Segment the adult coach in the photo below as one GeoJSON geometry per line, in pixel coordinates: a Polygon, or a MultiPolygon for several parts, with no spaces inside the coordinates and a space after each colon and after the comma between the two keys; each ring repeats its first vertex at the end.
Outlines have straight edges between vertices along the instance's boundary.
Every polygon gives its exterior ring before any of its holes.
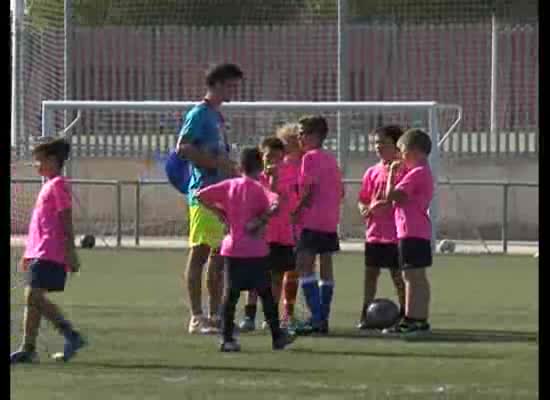
{"type": "Polygon", "coordinates": [[[238,173],[236,164],[229,159],[229,147],[224,129],[224,121],[219,109],[222,103],[229,101],[234,95],[243,77],[241,69],[233,64],[219,64],[206,73],[207,92],[202,102],[192,108],[185,116],[178,140],[178,154],[192,162],[192,175],[189,184],[188,202],[189,208],[189,252],[184,280],[188,291],[191,316],[189,324],[189,333],[217,333],[220,325],[219,311],[223,286],[223,260],[219,253],[219,248],[224,235],[224,225],[219,217],[197,202],[196,194],[198,190],[227,178],[234,176],[238,173]],[[204,318],[201,301],[202,279],[202,268],[207,262],[207,288],[209,295],[209,309],[208,318],[204,318]]]}

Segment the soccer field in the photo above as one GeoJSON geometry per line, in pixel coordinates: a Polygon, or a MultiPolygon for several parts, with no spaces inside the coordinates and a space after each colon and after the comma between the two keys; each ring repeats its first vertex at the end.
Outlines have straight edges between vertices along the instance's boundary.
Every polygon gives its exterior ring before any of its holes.
{"type": "MultiPolygon", "coordinates": [[[[330,337],[302,337],[285,352],[272,352],[269,335],[263,332],[241,335],[242,353],[218,353],[218,338],[213,336],[191,336],[186,333],[188,315],[183,301],[180,277],[186,257],[185,251],[133,251],[94,250],[81,252],[83,272],[69,282],[65,295],[52,295],[88,338],[90,345],[69,364],[56,364],[43,353],[41,364],[11,367],[11,398],[16,400],[91,399],[205,399],[408,399],[538,399],[538,264],[536,258],[519,256],[438,256],[431,271],[433,336],[421,342],[363,337],[354,328],[360,309],[363,273],[361,254],[341,253],[335,259],[336,285],[330,337]]],[[[393,297],[389,276],[382,274],[379,297],[393,297]]],[[[12,312],[21,310],[22,289],[12,296],[12,312]]]]}

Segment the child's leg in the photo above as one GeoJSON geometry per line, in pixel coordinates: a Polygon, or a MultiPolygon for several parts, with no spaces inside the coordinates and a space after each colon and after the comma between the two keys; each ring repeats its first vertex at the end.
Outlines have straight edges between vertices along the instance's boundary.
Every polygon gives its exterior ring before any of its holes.
{"type": "Polygon", "coordinates": [[[213,322],[217,321],[219,316],[221,300],[223,293],[223,257],[219,254],[219,250],[212,249],[208,258],[206,276],[206,284],[209,297],[209,319],[213,322]]]}
{"type": "Polygon", "coordinates": [[[284,310],[285,318],[293,318],[294,314],[294,308],[296,301],[298,289],[298,282],[299,274],[295,271],[289,271],[285,273],[283,281],[283,296],[284,310]]]}
{"type": "Polygon", "coordinates": [[[398,299],[400,306],[400,313],[403,317],[405,315],[406,293],[405,287],[405,283],[403,279],[403,275],[401,271],[397,269],[390,269],[390,275],[395,288],[398,299]]]}
{"type": "Polygon", "coordinates": [[[53,303],[43,295],[42,302],[42,306],[41,310],[42,314],[47,320],[51,322],[58,332],[64,336],[69,339],[73,336],[74,332],[72,325],[63,315],[58,306],[53,303]]]}
{"type": "Polygon", "coordinates": [[[301,279],[301,285],[307,305],[311,313],[313,323],[318,323],[322,320],[320,304],[320,293],[317,278],[314,271],[315,261],[315,255],[308,250],[298,250],[296,261],[298,271],[299,271],[301,279]]]}
{"type": "Polygon", "coordinates": [[[43,289],[34,289],[30,287],[25,287],[25,302],[26,304],[24,313],[23,324],[24,335],[23,337],[22,350],[28,352],[34,352],[36,348],[36,340],[38,333],[41,317],[41,307],[43,295],[43,289]]]}
{"type": "Polygon", "coordinates": [[[331,303],[332,303],[334,288],[333,261],[332,253],[324,253],[320,255],[320,276],[321,280],[319,285],[320,291],[321,320],[325,321],[329,321],[331,303]]]}
{"type": "Polygon", "coordinates": [[[363,306],[361,316],[362,321],[366,320],[366,314],[368,306],[372,303],[376,296],[377,290],[377,286],[380,274],[380,269],[372,267],[365,267],[364,281],[363,306]]]}
{"type": "Polygon", "coordinates": [[[271,331],[273,340],[277,340],[281,335],[281,330],[279,324],[279,318],[277,306],[273,295],[272,288],[268,286],[261,289],[257,289],[258,294],[261,299],[264,313],[265,319],[268,323],[271,331]]]}
{"type": "Polygon", "coordinates": [[[408,319],[420,321],[427,321],[429,315],[430,287],[425,268],[417,268],[415,269],[408,269],[403,271],[403,275],[406,291],[406,304],[405,317],[408,319]]]}
{"type": "Polygon", "coordinates": [[[279,304],[281,297],[282,288],[283,284],[283,280],[284,272],[278,271],[272,271],[271,275],[272,291],[275,303],[277,305],[279,304]]]}
{"type": "Polygon", "coordinates": [[[236,306],[240,297],[240,290],[233,288],[225,288],[225,293],[223,301],[222,310],[223,317],[222,326],[222,330],[223,338],[224,342],[228,342],[233,341],[234,321],[236,306]]]}
{"type": "Polygon", "coordinates": [[[256,290],[249,290],[247,293],[247,302],[245,306],[245,316],[251,320],[255,320],[257,311],[257,308],[258,294],[256,290]]]}

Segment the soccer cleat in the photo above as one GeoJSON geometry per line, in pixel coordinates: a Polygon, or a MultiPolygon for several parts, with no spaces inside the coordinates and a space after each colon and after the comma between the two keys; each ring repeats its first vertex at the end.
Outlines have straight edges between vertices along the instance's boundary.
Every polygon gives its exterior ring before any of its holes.
{"type": "Polygon", "coordinates": [[[188,332],[191,334],[201,334],[204,327],[206,322],[205,318],[201,315],[197,315],[199,316],[192,316],[192,317],[189,322],[188,332]]]}
{"type": "Polygon", "coordinates": [[[255,331],[256,327],[255,324],[255,320],[249,317],[244,317],[239,324],[239,329],[243,332],[250,332],[255,331]]]}
{"type": "Polygon", "coordinates": [[[328,320],[324,320],[320,322],[319,331],[320,334],[324,335],[328,335],[329,333],[329,322],[328,320]]]}
{"type": "Polygon", "coordinates": [[[38,363],[39,362],[38,355],[36,351],[26,351],[22,349],[20,349],[10,354],[10,364],[34,363],[38,363]]]}
{"type": "Polygon", "coordinates": [[[321,323],[319,322],[314,322],[311,320],[307,320],[309,321],[305,321],[297,323],[295,331],[295,334],[301,336],[312,335],[310,334],[319,333],[321,330],[321,323]]]}
{"type": "Polygon", "coordinates": [[[395,334],[405,336],[417,336],[429,334],[431,333],[431,328],[428,322],[412,321],[403,321],[391,328],[385,329],[383,330],[383,334],[395,334]]]}
{"type": "Polygon", "coordinates": [[[203,325],[200,329],[200,333],[205,334],[217,334],[220,332],[220,328],[221,322],[219,318],[215,317],[212,317],[205,320],[203,325]]]}
{"type": "Polygon", "coordinates": [[[272,346],[273,350],[281,350],[285,349],[285,348],[296,340],[296,336],[295,335],[291,335],[284,331],[282,331],[282,334],[275,340],[273,340],[272,346]]]}
{"type": "Polygon", "coordinates": [[[269,329],[269,324],[268,322],[264,320],[265,321],[263,321],[261,326],[262,330],[266,330],[269,329]]]}
{"type": "Polygon", "coordinates": [[[57,361],[67,362],[75,356],[79,350],[86,346],[87,344],[85,340],[78,332],[74,331],[71,335],[71,337],[65,340],[64,349],[62,353],[56,353],[51,357],[57,361]]]}
{"type": "Polygon", "coordinates": [[[230,340],[232,341],[225,341],[221,342],[220,347],[220,351],[223,352],[240,352],[241,348],[239,343],[235,340],[230,340]]]}
{"type": "Polygon", "coordinates": [[[296,331],[297,323],[296,319],[292,317],[290,318],[286,318],[281,321],[280,325],[281,329],[283,329],[287,331],[292,334],[296,331]]]}

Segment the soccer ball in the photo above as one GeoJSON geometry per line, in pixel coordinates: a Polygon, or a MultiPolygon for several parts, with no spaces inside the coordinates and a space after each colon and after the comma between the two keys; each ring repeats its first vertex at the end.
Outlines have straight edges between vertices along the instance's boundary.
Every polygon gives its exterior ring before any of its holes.
{"type": "Polygon", "coordinates": [[[92,249],[95,245],[95,236],[93,235],[87,234],[82,237],[80,243],[81,247],[85,249],[92,249]]]}
{"type": "Polygon", "coordinates": [[[441,253],[454,253],[455,249],[455,245],[454,241],[446,239],[440,241],[438,247],[438,251],[441,253]]]}
{"type": "Polygon", "coordinates": [[[382,298],[380,299],[376,299],[367,307],[366,318],[367,324],[369,329],[384,329],[389,328],[396,324],[400,317],[400,313],[399,308],[396,303],[389,299],[382,298]]]}

